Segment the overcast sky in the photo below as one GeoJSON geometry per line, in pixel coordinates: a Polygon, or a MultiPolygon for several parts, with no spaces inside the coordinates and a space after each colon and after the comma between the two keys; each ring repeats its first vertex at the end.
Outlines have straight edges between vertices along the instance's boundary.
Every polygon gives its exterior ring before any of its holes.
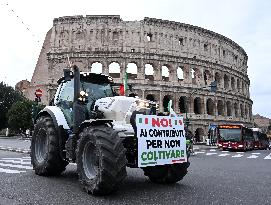
{"type": "Polygon", "coordinates": [[[54,18],[63,16],[82,15],[120,15],[123,20],[141,20],[145,17],[150,17],[180,22],[190,24],[208,29],[223,35],[231,39],[244,48],[248,55],[248,74],[251,83],[250,88],[251,98],[253,101],[253,114],[259,113],[264,116],[271,118],[271,14],[271,1],[267,0],[188,0],[136,0],[132,1],[126,0],[60,0],[48,0],[44,1],[32,0],[0,0],[1,4],[0,9],[1,28],[0,39],[0,43],[1,47],[0,52],[1,57],[0,76],[0,82],[3,81],[7,84],[13,86],[19,81],[25,79],[30,81],[38,58],[39,53],[47,31],[52,27],[54,18]]]}

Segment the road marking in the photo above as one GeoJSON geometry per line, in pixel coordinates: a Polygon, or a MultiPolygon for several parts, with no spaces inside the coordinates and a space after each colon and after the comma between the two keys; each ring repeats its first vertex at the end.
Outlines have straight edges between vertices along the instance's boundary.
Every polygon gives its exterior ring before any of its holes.
{"type": "Polygon", "coordinates": [[[230,151],[221,151],[224,153],[228,152],[230,151]]]}
{"type": "Polygon", "coordinates": [[[30,166],[26,166],[20,165],[10,164],[0,163],[0,166],[9,167],[15,168],[28,169],[34,169],[30,166]]]}
{"type": "Polygon", "coordinates": [[[262,153],[251,153],[255,155],[260,155],[262,153]]]}
{"type": "Polygon", "coordinates": [[[220,156],[227,156],[231,154],[225,153],[223,154],[217,155],[220,156]]]}
{"type": "Polygon", "coordinates": [[[16,163],[14,164],[20,163],[18,164],[28,165],[32,163],[28,161],[29,162],[26,162],[21,159],[22,160],[0,160],[0,162],[5,162],[14,163],[12,164],[16,163]]]}
{"type": "Polygon", "coordinates": [[[264,158],[265,159],[271,159],[271,152],[269,155],[264,158]]]}
{"type": "Polygon", "coordinates": [[[236,155],[231,156],[234,158],[239,158],[243,156],[244,155],[238,154],[236,155]]]}
{"type": "Polygon", "coordinates": [[[208,151],[214,152],[218,150],[215,149],[211,149],[208,151]]]}
{"type": "Polygon", "coordinates": [[[251,154],[253,155],[250,156],[246,158],[258,158],[259,156],[251,154]]]}
{"type": "Polygon", "coordinates": [[[244,152],[237,152],[237,154],[244,154],[244,152]]]}
{"type": "Polygon", "coordinates": [[[214,155],[218,154],[216,153],[206,153],[207,156],[214,155]]]}
{"type": "Polygon", "coordinates": [[[23,171],[13,170],[0,168],[0,172],[4,173],[8,173],[15,174],[26,172],[27,171],[23,171]]]}
{"type": "Polygon", "coordinates": [[[198,154],[202,154],[206,152],[200,152],[202,151],[196,152],[196,151],[193,153],[198,154]]]}

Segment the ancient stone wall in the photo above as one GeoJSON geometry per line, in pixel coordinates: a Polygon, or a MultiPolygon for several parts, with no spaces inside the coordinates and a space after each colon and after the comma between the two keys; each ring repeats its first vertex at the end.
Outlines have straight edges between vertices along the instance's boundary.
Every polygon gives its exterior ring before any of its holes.
{"type": "MultiPolygon", "coordinates": [[[[62,69],[68,66],[67,56],[83,71],[91,71],[96,63],[100,64],[102,68],[101,72],[112,76],[116,82],[121,82],[126,71],[128,75],[128,83],[133,85],[133,92],[144,98],[154,100],[160,103],[160,110],[165,111],[169,100],[173,100],[173,106],[177,113],[187,113],[191,121],[190,128],[206,136],[209,125],[225,123],[242,123],[249,126],[252,121],[252,102],[250,98],[249,89],[250,82],[247,73],[247,55],[243,48],[228,38],[214,32],[198,27],[182,23],[150,18],[139,21],[124,21],[118,16],[73,16],[71,17],[63,17],[54,19],[53,26],[51,30],[50,45],[47,54],[48,70],[48,83],[51,83],[49,98],[51,98],[58,78],[62,76],[62,69]],[[210,84],[214,81],[218,82],[218,92],[210,92],[210,84]]],[[[38,61],[45,60],[44,57],[38,61]]]]}

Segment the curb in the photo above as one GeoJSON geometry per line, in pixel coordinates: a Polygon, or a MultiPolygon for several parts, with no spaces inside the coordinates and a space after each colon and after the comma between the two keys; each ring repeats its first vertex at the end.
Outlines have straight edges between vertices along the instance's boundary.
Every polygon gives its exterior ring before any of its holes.
{"type": "Polygon", "coordinates": [[[30,149],[26,149],[16,148],[8,147],[0,146],[0,150],[7,151],[16,152],[21,153],[30,154],[30,149]]]}

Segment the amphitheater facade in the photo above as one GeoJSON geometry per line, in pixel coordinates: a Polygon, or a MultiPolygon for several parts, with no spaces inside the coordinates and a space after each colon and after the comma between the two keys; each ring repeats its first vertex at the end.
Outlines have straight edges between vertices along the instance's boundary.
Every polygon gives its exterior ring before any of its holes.
{"type": "Polygon", "coordinates": [[[121,82],[126,72],[128,73],[128,83],[133,86],[133,91],[140,97],[156,101],[160,103],[160,111],[164,111],[169,100],[172,100],[174,109],[178,114],[182,114],[190,119],[190,128],[202,140],[207,134],[210,126],[225,123],[236,123],[250,126],[252,122],[252,102],[250,98],[249,89],[250,82],[247,73],[247,55],[243,48],[229,38],[203,28],[182,23],[145,17],[142,21],[123,21],[118,15],[90,16],[80,16],[62,17],[54,19],[53,26],[47,33],[28,91],[28,97],[34,100],[34,90],[39,87],[45,92],[41,102],[47,104],[54,95],[57,85],[57,79],[63,75],[63,68],[67,67],[67,56],[83,71],[93,71],[95,65],[99,65],[100,72],[112,76],[116,82],[121,82]],[[218,87],[216,92],[211,92],[210,85],[213,81],[217,81],[218,87]]]}

